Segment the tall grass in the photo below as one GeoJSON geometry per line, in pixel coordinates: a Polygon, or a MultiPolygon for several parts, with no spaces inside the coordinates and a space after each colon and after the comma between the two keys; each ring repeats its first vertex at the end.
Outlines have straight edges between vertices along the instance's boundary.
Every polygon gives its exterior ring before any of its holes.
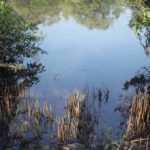
{"type": "Polygon", "coordinates": [[[129,139],[142,138],[147,138],[145,137],[149,136],[150,130],[150,94],[148,90],[146,88],[144,94],[143,94],[140,92],[135,95],[133,99],[132,106],[131,104],[129,119],[127,125],[127,129],[125,135],[125,137],[129,139]]]}
{"type": "Polygon", "coordinates": [[[39,105],[39,101],[38,101],[37,97],[25,97],[27,98],[23,100],[19,103],[18,110],[17,108],[15,119],[12,120],[10,125],[9,126],[9,127],[11,134],[16,135],[19,137],[28,138],[36,138],[40,139],[42,137],[42,133],[47,132],[49,133],[50,128],[52,127],[53,121],[53,113],[51,107],[47,102],[43,102],[43,104],[41,105],[39,105]]]}
{"type": "Polygon", "coordinates": [[[83,106],[83,104],[85,100],[85,95],[80,93],[76,92],[68,98],[68,100],[66,104],[65,110],[65,114],[63,118],[57,118],[57,138],[59,142],[69,141],[73,141],[77,140],[77,137],[79,133],[79,125],[81,124],[80,121],[81,121],[80,118],[81,115],[85,115],[81,110],[83,106]]]}
{"type": "Polygon", "coordinates": [[[76,90],[72,93],[70,95],[66,100],[64,107],[64,112],[62,117],[54,117],[51,105],[47,101],[40,102],[37,96],[32,96],[25,90],[18,88],[18,92],[14,98],[16,98],[16,104],[15,108],[13,112],[14,115],[12,117],[12,109],[10,104],[11,100],[10,94],[8,92],[6,95],[5,103],[8,104],[3,107],[1,107],[1,111],[3,108],[5,111],[5,115],[3,112],[2,116],[7,118],[10,114],[11,118],[7,125],[8,127],[9,137],[16,139],[19,141],[23,141],[30,140],[30,141],[37,140],[40,142],[43,138],[45,134],[48,135],[47,139],[49,142],[53,141],[63,144],[74,142],[78,142],[90,146],[94,141],[98,142],[98,137],[97,137],[95,128],[98,121],[98,117],[96,111],[97,109],[99,112],[99,108],[104,100],[108,99],[108,91],[104,92],[99,89],[93,89],[91,94],[87,89],[83,91],[76,90]]]}
{"type": "Polygon", "coordinates": [[[105,103],[108,99],[109,93],[107,89],[104,93],[101,89],[94,89],[94,87],[91,93],[90,93],[88,89],[86,89],[82,92],[78,90],[74,91],[68,98],[65,107],[65,111],[64,116],[60,118],[59,116],[57,119],[57,139],[60,143],[71,142],[78,142],[84,144],[88,146],[93,143],[94,139],[96,141],[98,137],[97,138],[96,129],[96,125],[98,122],[98,117],[101,115],[96,113],[100,113],[99,108],[100,106],[101,108],[101,104],[105,99],[105,103]]]}

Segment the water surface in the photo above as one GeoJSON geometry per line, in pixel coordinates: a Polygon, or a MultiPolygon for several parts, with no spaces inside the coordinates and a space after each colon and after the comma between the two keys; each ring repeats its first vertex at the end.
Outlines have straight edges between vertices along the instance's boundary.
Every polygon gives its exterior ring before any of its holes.
{"type": "Polygon", "coordinates": [[[114,108],[118,105],[119,99],[119,95],[125,92],[122,90],[124,82],[134,76],[137,71],[142,67],[148,65],[149,61],[148,57],[144,55],[143,48],[140,44],[139,40],[130,28],[129,24],[132,14],[130,9],[124,9],[124,10],[117,19],[115,19],[107,29],[103,30],[104,29],[94,28],[90,29],[86,26],[77,22],[74,18],[70,16],[67,20],[62,16],[60,16],[60,20],[56,23],[51,25],[44,23],[38,24],[39,31],[43,33],[44,37],[45,37],[41,45],[41,47],[47,51],[49,55],[44,55],[40,57],[41,62],[46,66],[46,72],[42,73],[40,77],[40,81],[37,85],[33,87],[33,91],[37,93],[43,98],[50,102],[55,109],[54,110],[56,114],[61,114],[63,110],[65,100],[72,90],[76,89],[83,89],[86,84],[89,88],[98,87],[106,87],[110,90],[109,102],[103,108],[104,117],[105,123],[108,127],[112,127],[115,131],[118,128],[120,120],[119,114],[114,112],[114,108]]]}

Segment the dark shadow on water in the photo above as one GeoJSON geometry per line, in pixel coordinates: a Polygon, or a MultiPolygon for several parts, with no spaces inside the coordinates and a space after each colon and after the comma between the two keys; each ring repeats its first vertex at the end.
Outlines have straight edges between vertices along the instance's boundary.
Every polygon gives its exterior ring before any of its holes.
{"type": "Polygon", "coordinates": [[[11,121],[15,116],[17,108],[22,92],[26,90],[34,84],[39,81],[38,75],[44,71],[44,67],[41,63],[36,60],[41,52],[43,54],[46,52],[36,45],[40,39],[36,33],[37,29],[35,25],[26,22],[22,17],[14,15],[14,11],[12,9],[9,5],[4,3],[0,9],[1,13],[0,14],[0,149],[5,149],[9,140],[13,141],[9,132],[9,125],[11,121]]]}
{"type": "Polygon", "coordinates": [[[124,83],[124,85],[123,90],[126,91],[123,95],[120,96],[120,104],[116,107],[115,111],[119,111],[121,115],[122,119],[120,126],[122,130],[123,137],[127,140],[135,139],[140,138],[144,138],[148,137],[150,132],[148,120],[149,120],[149,115],[150,113],[148,107],[149,109],[150,101],[150,67],[142,67],[136,74],[136,75],[124,83]],[[140,123],[139,121],[140,119],[140,123]]]}

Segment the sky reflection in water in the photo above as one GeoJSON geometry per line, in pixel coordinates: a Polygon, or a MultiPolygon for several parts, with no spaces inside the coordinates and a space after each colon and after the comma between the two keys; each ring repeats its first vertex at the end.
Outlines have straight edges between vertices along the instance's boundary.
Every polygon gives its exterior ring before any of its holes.
{"type": "Polygon", "coordinates": [[[41,46],[43,48],[49,53],[40,57],[41,61],[46,67],[46,72],[41,74],[40,83],[33,88],[33,92],[39,93],[47,100],[57,109],[54,110],[56,114],[61,114],[63,109],[64,99],[73,89],[77,88],[82,89],[86,84],[91,88],[105,86],[110,90],[110,94],[109,103],[105,106],[103,111],[105,118],[108,127],[112,127],[114,130],[118,128],[119,122],[119,114],[114,113],[114,107],[118,104],[119,96],[123,91],[122,90],[123,85],[126,80],[134,76],[137,71],[142,67],[147,65],[149,61],[148,57],[145,56],[143,49],[139,41],[136,37],[133,32],[129,27],[129,21],[131,14],[130,10],[126,10],[113,24],[109,29],[105,30],[89,29],[84,26],[79,24],[71,18],[67,21],[62,18],[61,21],[56,24],[49,26],[43,24],[39,25],[39,30],[46,36],[41,46]]]}

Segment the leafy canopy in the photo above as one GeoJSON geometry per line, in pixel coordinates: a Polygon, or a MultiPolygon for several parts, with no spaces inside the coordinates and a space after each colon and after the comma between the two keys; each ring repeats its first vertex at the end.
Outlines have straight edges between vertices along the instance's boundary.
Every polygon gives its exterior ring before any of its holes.
{"type": "Polygon", "coordinates": [[[0,68],[0,73],[1,71],[0,78],[2,80],[13,81],[13,83],[18,82],[18,80],[22,80],[24,84],[31,85],[36,81],[38,80],[37,74],[43,71],[44,68],[42,64],[37,61],[38,56],[40,53],[43,54],[46,52],[43,50],[37,45],[40,40],[40,38],[37,33],[37,27],[34,25],[25,21],[22,17],[16,15],[11,7],[7,3],[3,3],[3,1],[1,1],[0,20],[0,63],[3,64],[12,64],[16,65],[20,69],[16,72],[8,68],[0,68]],[[11,76],[11,80],[6,79],[10,79],[11,76]]]}

